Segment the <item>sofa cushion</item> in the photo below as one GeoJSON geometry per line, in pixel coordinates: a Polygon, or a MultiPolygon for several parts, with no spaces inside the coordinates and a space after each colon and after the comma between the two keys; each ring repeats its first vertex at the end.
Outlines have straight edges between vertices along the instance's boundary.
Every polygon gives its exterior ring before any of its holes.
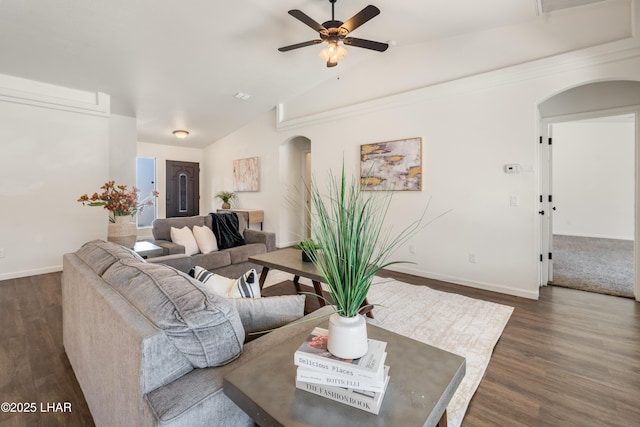
{"type": "Polygon", "coordinates": [[[199,248],[193,234],[192,230],[189,227],[185,226],[180,228],[171,227],[171,241],[176,244],[181,245],[185,247],[185,254],[192,255],[200,253],[199,248]]]}
{"type": "Polygon", "coordinates": [[[165,333],[175,346],[181,351],[194,367],[200,368],[223,365],[237,358],[241,353],[244,340],[244,332],[238,312],[226,298],[208,292],[196,281],[188,276],[166,265],[127,260],[118,260],[103,275],[104,280],[134,305],[140,312],[165,333]]]}
{"type": "Polygon", "coordinates": [[[265,244],[259,243],[252,244],[248,244],[227,249],[230,256],[231,264],[236,264],[244,262],[247,262],[249,257],[255,255],[263,254],[267,252],[265,244]]]}
{"type": "Polygon", "coordinates": [[[213,232],[210,227],[204,226],[194,226],[192,231],[198,247],[200,252],[204,254],[219,250],[216,238],[213,232]]]}
{"type": "Polygon", "coordinates": [[[305,295],[286,295],[284,296],[275,296],[259,298],[238,298],[230,300],[239,312],[240,318],[246,334],[270,330],[283,326],[299,319],[304,316],[305,295]]]}
{"type": "Polygon", "coordinates": [[[211,227],[211,219],[207,216],[194,216],[188,217],[165,218],[157,219],[153,222],[152,231],[154,239],[171,241],[171,237],[170,233],[171,227],[180,228],[186,227],[192,228],[197,225],[201,227],[205,225],[211,227]]]}
{"type": "Polygon", "coordinates": [[[75,254],[80,258],[97,274],[101,276],[108,268],[120,259],[127,259],[137,261],[145,261],[137,253],[130,249],[120,245],[111,242],[107,242],[100,240],[96,240],[85,243],[75,254]]]}
{"type": "MultiPolygon", "coordinates": [[[[295,325],[277,330],[250,342],[246,345],[242,356],[235,361],[223,367],[214,369],[200,369],[194,370],[178,379],[147,394],[146,398],[153,412],[163,424],[173,422],[177,425],[191,425],[194,421],[186,419],[198,405],[216,403],[222,406],[223,401],[227,406],[219,408],[221,413],[227,413],[229,403],[232,408],[237,408],[222,392],[224,376],[244,363],[257,358],[262,354],[282,344],[291,337],[301,334],[305,334],[314,327],[324,324],[329,315],[335,310],[330,306],[326,306],[309,315],[295,325]]],[[[225,424],[220,423],[216,425],[232,426],[239,425],[237,421],[229,418],[225,424]]],[[[210,421],[211,426],[216,424],[210,421]]],[[[249,425],[253,425],[252,421],[249,425]]]]}
{"type": "Polygon", "coordinates": [[[226,251],[217,251],[206,254],[197,254],[192,256],[193,264],[194,266],[197,265],[201,266],[208,270],[213,270],[218,268],[227,266],[231,264],[231,254],[226,251]]]}

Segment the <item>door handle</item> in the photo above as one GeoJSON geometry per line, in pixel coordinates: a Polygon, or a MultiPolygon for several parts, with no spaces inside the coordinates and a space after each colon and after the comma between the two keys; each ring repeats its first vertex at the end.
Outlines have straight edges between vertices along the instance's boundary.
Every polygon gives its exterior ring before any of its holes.
{"type": "Polygon", "coordinates": [[[542,210],[538,212],[540,215],[544,215],[546,213],[544,212],[546,211],[542,210]]]}

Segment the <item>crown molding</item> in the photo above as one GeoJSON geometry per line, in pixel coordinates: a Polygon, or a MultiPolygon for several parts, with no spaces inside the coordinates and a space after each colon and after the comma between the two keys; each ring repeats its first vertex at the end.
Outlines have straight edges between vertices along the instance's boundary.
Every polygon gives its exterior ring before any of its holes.
{"type": "Polygon", "coordinates": [[[431,99],[474,91],[534,79],[578,69],[591,67],[640,57],[640,47],[636,46],[631,47],[625,46],[616,50],[603,46],[541,59],[440,82],[431,84],[412,90],[372,100],[323,111],[305,116],[286,119],[286,104],[280,104],[276,105],[276,130],[281,131],[286,131],[337,120],[387,109],[396,108],[424,100],[427,95],[431,99]]]}
{"type": "Polygon", "coordinates": [[[105,117],[110,117],[110,95],[98,92],[86,92],[37,82],[5,75],[0,75],[0,101],[23,104],[46,108],[105,117]]]}

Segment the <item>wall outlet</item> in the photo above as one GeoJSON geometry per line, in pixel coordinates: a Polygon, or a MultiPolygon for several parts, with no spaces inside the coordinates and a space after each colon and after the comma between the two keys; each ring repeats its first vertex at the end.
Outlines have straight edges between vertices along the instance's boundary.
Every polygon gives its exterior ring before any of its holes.
{"type": "Polygon", "coordinates": [[[4,258],[5,256],[5,250],[4,248],[0,248],[0,258],[4,258]]]}
{"type": "Polygon", "coordinates": [[[468,257],[469,261],[469,263],[474,263],[474,265],[477,261],[476,254],[474,253],[469,253],[468,257]]]}
{"type": "Polygon", "coordinates": [[[416,254],[416,250],[414,245],[409,245],[409,253],[412,254],[416,254]]]}

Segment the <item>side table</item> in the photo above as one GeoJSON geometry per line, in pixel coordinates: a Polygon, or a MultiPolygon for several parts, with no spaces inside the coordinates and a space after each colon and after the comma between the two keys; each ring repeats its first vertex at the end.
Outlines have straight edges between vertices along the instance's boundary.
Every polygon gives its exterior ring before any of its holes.
{"type": "Polygon", "coordinates": [[[156,245],[151,242],[147,241],[137,241],[134,247],[134,251],[140,255],[144,259],[151,257],[159,256],[163,255],[164,251],[162,247],[156,245]]]}
{"type": "Polygon", "coordinates": [[[251,209],[239,209],[233,208],[231,209],[218,209],[217,212],[234,212],[243,214],[247,220],[247,228],[249,228],[250,224],[255,224],[260,223],[260,229],[263,230],[264,212],[263,210],[251,209]]]}

